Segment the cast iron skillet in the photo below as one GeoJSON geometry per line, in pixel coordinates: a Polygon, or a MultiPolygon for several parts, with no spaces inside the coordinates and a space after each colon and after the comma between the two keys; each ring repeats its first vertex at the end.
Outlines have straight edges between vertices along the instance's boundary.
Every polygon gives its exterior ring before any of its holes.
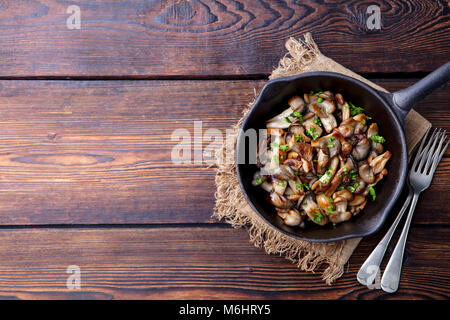
{"type": "Polygon", "coordinates": [[[297,239],[318,242],[336,241],[350,238],[367,236],[379,230],[400,194],[405,182],[408,167],[407,158],[408,152],[404,133],[405,117],[414,104],[435,89],[450,80],[450,62],[447,63],[410,87],[391,94],[379,91],[358,80],[341,74],[329,72],[313,72],[271,80],[263,88],[253,106],[244,119],[237,141],[236,152],[236,167],[240,186],[248,203],[266,222],[283,233],[297,239]],[[251,181],[258,166],[250,163],[248,153],[251,149],[244,133],[248,129],[252,128],[257,130],[265,128],[265,121],[280,113],[288,106],[287,101],[293,95],[312,91],[329,90],[335,93],[341,93],[346,100],[352,101],[355,105],[363,107],[365,111],[379,126],[380,134],[386,138],[385,149],[392,152],[392,156],[387,166],[389,173],[377,186],[377,197],[375,202],[370,201],[361,213],[347,222],[332,226],[321,227],[311,223],[304,229],[286,226],[277,215],[275,210],[267,201],[267,192],[258,187],[252,186],[251,181]]]}

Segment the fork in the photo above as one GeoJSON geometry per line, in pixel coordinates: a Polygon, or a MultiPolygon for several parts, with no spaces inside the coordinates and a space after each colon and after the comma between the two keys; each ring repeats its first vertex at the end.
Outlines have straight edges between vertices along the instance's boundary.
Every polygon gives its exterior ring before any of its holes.
{"type": "Polygon", "coordinates": [[[369,281],[374,278],[371,270],[378,272],[384,255],[392,236],[411,201],[411,206],[403,229],[400,238],[388,263],[381,281],[381,288],[385,291],[391,293],[397,291],[399,283],[403,257],[407,236],[415,207],[420,193],[430,186],[434,173],[448,146],[450,141],[443,145],[447,137],[444,131],[435,129],[426,146],[424,147],[427,136],[430,130],[425,133],[409,174],[409,194],[402,208],[390,229],[364,263],[357,274],[357,278],[360,283],[364,285],[370,285],[369,281]],[[375,270],[370,268],[375,267],[375,270]]]}

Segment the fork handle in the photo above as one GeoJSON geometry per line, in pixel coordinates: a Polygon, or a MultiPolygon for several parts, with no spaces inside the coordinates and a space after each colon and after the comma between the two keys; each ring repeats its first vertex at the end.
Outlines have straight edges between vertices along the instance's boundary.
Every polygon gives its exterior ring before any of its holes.
{"type": "Polygon", "coordinates": [[[381,280],[381,288],[388,293],[392,293],[397,291],[399,284],[403,258],[405,247],[406,242],[409,229],[412,218],[417,202],[420,193],[414,193],[412,200],[411,206],[406,221],[399,239],[397,244],[389,261],[384,272],[383,276],[381,280]]]}
{"type": "Polygon", "coordinates": [[[410,190],[407,198],[404,204],[391,227],[363,264],[358,272],[357,276],[357,280],[363,285],[370,285],[369,280],[373,278],[373,272],[375,271],[379,272],[381,263],[384,255],[394,232],[403,216],[411,201],[413,192],[410,190]]]}

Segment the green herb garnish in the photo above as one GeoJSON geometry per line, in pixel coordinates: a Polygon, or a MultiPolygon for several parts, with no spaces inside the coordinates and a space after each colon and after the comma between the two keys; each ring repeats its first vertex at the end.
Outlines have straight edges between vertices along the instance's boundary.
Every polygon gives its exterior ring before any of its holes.
{"type": "Polygon", "coordinates": [[[313,121],[313,122],[319,126],[322,126],[321,120],[318,118],[313,121]]]}
{"type": "Polygon", "coordinates": [[[295,141],[298,142],[302,142],[303,141],[301,136],[297,134],[296,136],[295,134],[295,141]]]}
{"type": "Polygon", "coordinates": [[[262,183],[262,179],[259,177],[257,177],[256,180],[257,183],[260,184],[262,183]]]}
{"type": "Polygon", "coordinates": [[[370,187],[369,188],[369,193],[372,197],[372,199],[374,202],[376,198],[376,194],[375,190],[372,186],[370,187]]]}
{"type": "Polygon", "coordinates": [[[320,136],[318,135],[320,134],[316,133],[316,129],[314,127],[310,127],[309,130],[306,130],[306,134],[307,134],[313,138],[313,140],[315,140],[320,136]]]}
{"type": "Polygon", "coordinates": [[[283,145],[280,145],[279,148],[280,150],[285,151],[289,148],[289,145],[287,144],[283,145]]]}
{"type": "Polygon", "coordinates": [[[378,135],[374,135],[372,137],[371,135],[371,139],[375,142],[378,143],[382,143],[381,144],[385,142],[386,141],[384,137],[378,135]]]}
{"type": "Polygon", "coordinates": [[[319,97],[317,100],[317,102],[321,103],[322,101],[323,103],[323,98],[319,97]]]}
{"type": "Polygon", "coordinates": [[[364,109],[360,107],[356,107],[355,105],[353,105],[350,101],[348,102],[351,108],[351,112],[350,110],[351,116],[354,116],[360,114],[364,112],[364,109]]]}
{"type": "Polygon", "coordinates": [[[285,117],[285,121],[289,123],[293,123],[292,122],[288,117],[285,117]]]}

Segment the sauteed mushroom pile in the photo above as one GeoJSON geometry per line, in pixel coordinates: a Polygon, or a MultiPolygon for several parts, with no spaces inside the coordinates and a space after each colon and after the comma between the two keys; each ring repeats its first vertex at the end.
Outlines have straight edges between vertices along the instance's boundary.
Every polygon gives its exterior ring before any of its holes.
{"type": "Polygon", "coordinates": [[[375,201],[376,197],[375,186],[388,172],[385,166],[391,156],[391,152],[384,150],[383,144],[385,140],[379,133],[378,125],[368,116],[364,114],[364,110],[345,100],[342,95],[327,91],[311,92],[302,96],[295,96],[288,100],[289,108],[266,122],[267,138],[262,140],[259,146],[259,155],[266,153],[266,157],[260,157],[258,165],[260,169],[254,176],[253,185],[260,186],[269,193],[268,200],[276,209],[278,214],[287,225],[305,227],[305,221],[311,221],[321,226],[343,222],[358,214],[367,204],[368,199],[375,201]]]}

